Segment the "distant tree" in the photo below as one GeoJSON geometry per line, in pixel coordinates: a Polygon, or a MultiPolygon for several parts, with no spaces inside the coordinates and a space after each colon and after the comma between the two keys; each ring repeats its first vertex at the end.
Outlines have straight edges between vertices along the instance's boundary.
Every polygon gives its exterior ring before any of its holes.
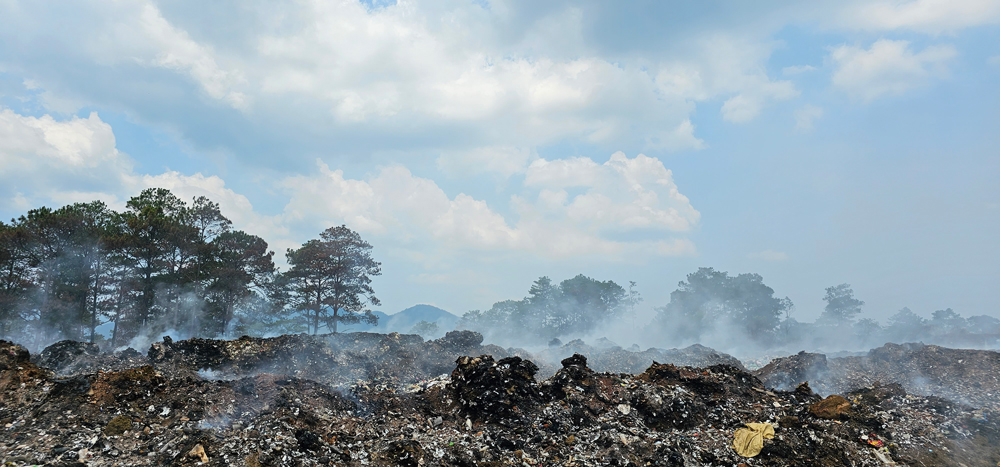
{"type": "Polygon", "coordinates": [[[629,317],[632,321],[633,332],[636,325],[635,321],[637,316],[636,311],[636,306],[643,301],[643,299],[637,289],[637,283],[634,281],[629,281],[629,285],[626,297],[626,301],[629,317]]]}
{"type": "Polygon", "coordinates": [[[381,275],[380,263],[375,261],[371,255],[372,246],[361,238],[359,234],[343,225],[328,229],[320,234],[320,240],[311,240],[296,250],[288,249],[287,256],[291,268],[288,273],[295,295],[295,307],[305,313],[314,334],[318,332],[321,323],[336,333],[339,322],[350,324],[362,321],[373,324],[377,322],[377,317],[365,307],[369,304],[376,306],[380,304],[371,286],[371,277],[381,275]]]}
{"type": "Polygon", "coordinates": [[[979,315],[977,316],[972,316],[967,319],[968,326],[977,334],[1000,334],[1000,319],[991,316],[983,315],[979,315]]]}
{"type": "Polygon", "coordinates": [[[958,313],[949,308],[942,310],[937,310],[932,313],[931,323],[929,323],[944,332],[965,328],[967,324],[965,319],[958,313]]]}
{"type": "Polygon", "coordinates": [[[759,341],[770,340],[779,325],[782,314],[793,305],[787,297],[783,299],[774,297],[774,290],[763,283],[762,275],[756,274],[741,274],[732,279],[732,286],[733,290],[728,307],[731,316],[735,323],[742,327],[750,338],[759,341]]]}
{"type": "Polygon", "coordinates": [[[919,339],[924,333],[926,325],[926,320],[913,312],[905,306],[887,320],[888,325],[886,330],[890,337],[897,341],[910,341],[919,339]]]}
{"type": "Polygon", "coordinates": [[[237,306],[255,294],[263,294],[270,277],[274,273],[273,252],[268,250],[268,244],[259,237],[240,231],[223,231],[210,242],[212,254],[211,262],[205,262],[212,272],[212,277],[208,290],[210,299],[218,311],[217,321],[220,325],[220,331],[225,332],[234,318],[237,306]]]}
{"type": "Polygon", "coordinates": [[[872,339],[882,331],[882,327],[876,320],[869,318],[863,318],[854,324],[854,332],[860,340],[862,345],[868,345],[872,339]]]}
{"type": "Polygon", "coordinates": [[[212,269],[212,263],[217,261],[220,253],[217,249],[220,245],[216,240],[221,236],[231,232],[232,222],[222,214],[218,203],[213,202],[206,197],[200,196],[192,199],[192,204],[184,211],[184,222],[194,229],[193,244],[191,248],[194,254],[194,264],[191,270],[191,281],[200,288],[206,287],[208,282],[214,282],[216,274],[212,269]]]}
{"type": "Polygon", "coordinates": [[[827,288],[824,299],[827,303],[820,318],[821,322],[833,324],[842,324],[851,323],[857,315],[861,313],[864,302],[855,298],[854,293],[849,284],[845,283],[827,288]]]}
{"type": "Polygon", "coordinates": [[[612,281],[599,281],[580,274],[572,278],[562,281],[559,286],[558,297],[558,304],[553,310],[554,314],[546,317],[549,324],[546,337],[588,332],[594,329],[600,324],[619,318],[625,310],[626,300],[626,293],[624,288],[612,281]]]}
{"type": "Polygon", "coordinates": [[[435,322],[429,322],[425,320],[422,320],[417,323],[409,330],[409,334],[416,334],[426,338],[430,338],[439,334],[439,325],[435,322]]]}
{"type": "Polygon", "coordinates": [[[27,236],[27,252],[31,260],[38,293],[34,304],[38,320],[38,330],[42,339],[81,339],[87,336],[92,342],[95,338],[95,329],[102,314],[102,296],[107,290],[108,263],[107,234],[113,214],[101,201],[89,203],[78,203],[53,210],[45,207],[31,210],[17,221],[27,236]]]}
{"type": "Polygon", "coordinates": [[[473,329],[490,336],[510,339],[516,341],[532,340],[543,344],[555,337],[590,332],[602,324],[619,318],[625,311],[628,304],[625,289],[612,281],[599,281],[580,274],[555,285],[549,277],[543,276],[533,282],[528,292],[528,296],[521,300],[507,300],[496,303],[487,311],[473,310],[464,314],[457,327],[461,329],[473,329]]]}
{"type": "Polygon", "coordinates": [[[118,338],[126,340],[151,323],[156,317],[156,294],[161,284],[177,283],[180,269],[185,263],[184,259],[193,257],[186,243],[194,237],[182,222],[186,214],[186,204],[166,189],[160,188],[145,189],[126,203],[127,210],[121,215],[121,231],[116,243],[122,254],[121,258],[125,268],[132,272],[135,283],[134,289],[139,293],[134,308],[134,313],[130,313],[125,334],[118,338]]]}
{"type": "Polygon", "coordinates": [[[36,284],[33,275],[32,260],[29,250],[29,238],[25,229],[15,224],[6,224],[0,221],[0,338],[8,338],[15,325],[23,321],[20,312],[36,284]]]}
{"type": "Polygon", "coordinates": [[[260,289],[260,293],[251,295],[244,311],[239,315],[234,317],[233,331],[241,335],[247,335],[260,337],[269,335],[294,334],[305,332],[309,330],[307,325],[301,320],[297,310],[292,306],[294,297],[289,275],[276,272],[269,276],[260,289]]]}
{"type": "Polygon", "coordinates": [[[728,314],[727,302],[732,292],[729,286],[730,278],[727,273],[710,268],[703,267],[687,275],[686,280],[678,283],[678,288],[671,293],[669,304],[657,309],[657,320],[662,328],[668,333],[678,337],[690,337],[697,338],[713,327],[728,314]]]}
{"type": "Polygon", "coordinates": [[[512,316],[524,316],[521,312],[521,307],[524,305],[522,301],[514,300],[507,300],[494,303],[492,307],[486,311],[474,310],[464,313],[456,326],[457,329],[470,330],[476,330],[488,336],[496,334],[500,331],[508,331],[511,325],[510,322],[512,316]]]}
{"type": "Polygon", "coordinates": [[[759,342],[772,340],[781,322],[782,315],[794,305],[787,297],[783,299],[775,297],[773,289],[765,285],[761,276],[757,274],[743,274],[733,277],[724,272],[702,267],[687,276],[687,281],[681,281],[676,290],[671,293],[671,301],[665,306],[657,309],[657,321],[664,330],[678,337],[697,338],[721,322],[725,322],[742,329],[747,336],[759,342]]]}

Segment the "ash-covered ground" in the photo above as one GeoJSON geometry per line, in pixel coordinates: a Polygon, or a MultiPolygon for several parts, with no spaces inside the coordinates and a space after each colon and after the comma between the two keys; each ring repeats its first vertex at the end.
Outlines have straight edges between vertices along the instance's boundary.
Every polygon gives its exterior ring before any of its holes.
{"type": "Polygon", "coordinates": [[[482,336],[464,330],[430,342],[413,335],[357,333],[315,336],[293,335],[267,339],[245,338],[230,341],[199,339],[157,342],[145,354],[131,350],[106,355],[90,344],[63,341],[34,356],[16,344],[0,340],[0,460],[6,465],[382,465],[531,466],[547,465],[778,466],[995,466],[1000,465],[1000,353],[913,345],[886,345],[862,357],[834,358],[804,353],[777,360],[751,374],[733,357],[702,347],[637,352],[576,341],[537,354],[482,344],[482,336]],[[734,433],[749,423],[769,423],[775,431],[755,457],[744,457],[733,448],[734,433]]]}

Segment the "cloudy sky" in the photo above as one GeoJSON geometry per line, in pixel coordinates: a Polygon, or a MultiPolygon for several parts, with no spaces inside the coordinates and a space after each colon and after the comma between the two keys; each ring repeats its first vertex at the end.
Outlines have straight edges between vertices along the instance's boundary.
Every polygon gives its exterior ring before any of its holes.
{"type": "Polygon", "coordinates": [[[387,312],[419,303],[433,303],[457,314],[525,295],[532,280],[544,274],[560,280],[580,273],[625,284],[636,280],[647,309],[666,304],[678,281],[700,266],[762,274],[778,295],[792,298],[799,320],[813,320],[821,310],[824,287],[850,282],[870,315],[881,320],[905,305],[922,314],[949,306],[965,316],[1000,312],[1000,0],[835,0],[740,2],[443,0],[219,1],[90,0],[77,2],[0,0],[0,215],[6,220],[34,207],[100,199],[117,208],[145,187],[167,187],[184,199],[207,194],[240,228],[265,238],[279,254],[343,222],[374,244],[385,273],[374,284],[387,312]]]}

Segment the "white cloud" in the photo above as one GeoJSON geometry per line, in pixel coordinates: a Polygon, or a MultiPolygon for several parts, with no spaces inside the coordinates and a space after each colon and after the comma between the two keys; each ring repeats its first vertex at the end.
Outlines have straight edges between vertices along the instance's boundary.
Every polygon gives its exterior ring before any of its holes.
{"type": "Polygon", "coordinates": [[[133,38],[137,35],[142,36],[157,49],[155,58],[150,61],[157,66],[184,72],[196,81],[209,96],[224,101],[236,109],[245,110],[249,107],[248,97],[235,88],[245,81],[239,72],[234,70],[226,70],[219,66],[211,50],[197,43],[184,31],[177,29],[165,19],[154,4],[145,4],[141,9],[137,24],[140,31],[129,31],[124,34],[133,38]]]}
{"type": "Polygon", "coordinates": [[[511,200],[519,220],[510,222],[483,201],[464,194],[449,197],[434,181],[416,176],[402,166],[384,167],[375,175],[364,180],[346,178],[341,170],[334,170],[320,162],[317,175],[290,177],[282,183],[292,196],[283,214],[289,223],[303,225],[302,229],[316,229],[343,222],[363,233],[372,235],[400,246],[445,251],[477,250],[486,251],[518,251],[546,257],[593,256],[614,259],[624,254],[638,254],[640,247],[660,255],[688,255],[696,251],[689,240],[681,238],[652,242],[643,240],[628,242],[612,240],[610,233],[627,231],[687,232],[698,222],[700,215],[677,189],[671,174],[659,160],[641,155],[631,158],[616,152],[605,164],[599,164],[585,158],[550,161],[538,159],[529,166],[525,175],[525,187],[538,190],[533,199],[515,196],[511,200]],[[571,198],[565,188],[585,189],[571,198]]]}
{"type": "Polygon", "coordinates": [[[987,63],[995,67],[1000,67],[1000,55],[995,55],[993,56],[992,56],[987,59],[987,63]]]}
{"type": "Polygon", "coordinates": [[[807,104],[795,111],[794,116],[796,130],[803,131],[812,131],[815,121],[823,116],[824,112],[822,108],[811,104],[807,104]]]}
{"type": "Polygon", "coordinates": [[[9,109],[0,109],[0,207],[20,212],[43,205],[56,207],[76,202],[103,201],[114,209],[124,210],[126,200],[146,188],[160,187],[169,189],[182,200],[189,201],[196,196],[205,196],[219,203],[223,213],[233,221],[236,227],[270,240],[288,238],[288,230],[271,218],[255,213],[249,199],[225,187],[225,182],[217,176],[185,175],[172,170],[158,175],[135,174],[131,157],[117,150],[115,136],[110,125],[100,119],[96,111],[85,118],[75,117],[60,121],[49,115],[40,117],[22,116],[9,109]]]}
{"type": "Polygon", "coordinates": [[[933,77],[940,77],[948,74],[946,65],[957,53],[952,46],[930,46],[919,52],[913,53],[907,41],[879,39],[867,50],[856,46],[842,45],[831,49],[830,57],[837,68],[832,77],[833,85],[855,98],[868,102],[883,96],[898,96],[925,84],[933,77]]]}
{"type": "MultiPolygon", "coordinates": [[[[798,94],[791,82],[770,79],[764,67],[774,46],[761,31],[716,28],[684,37],[685,47],[628,45],[636,51],[606,52],[590,47],[608,31],[592,31],[593,12],[577,5],[552,5],[544,14],[524,5],[494,2],[487,9],[474,2],[402,2],[371,9],[356,1],[282,3],[279,9],[233,5],[231,14],[195,18],[179,6],[144,0],[66,4],[42,1],[0,4],[0,40],[18,71],[43,89],[42,98],[54,110],[67,113],[92,104],[120,109],[214,150],[221,147],[243,154],[290,143],[289,157],[311,158],[334,141],[344,152],[417,150],[442,154],[442,166],[460,171],[475,165],[477,148],[530,148],[576,138],[606,148],[629,147],[638,150],[684,150],[705,148],[690,120],[696,102],[738,96],[749,104],[725,115],[737,122],[752,119],[773,100],[788,99],[798,94]],[[24,52],[43,39],[53,45],[39,54],[24,52]],[[245,111],[242,119],[219,110],[219,103],[245,111]],[[63,23],[51,17],[56,8],[75,21],[63,23]],[[65,69],[78,70],[85,81],[63,73],[65,69]],[[67,63],[53,70],[38,63],[67,63]],[[189,96],[192,82],[199,95],[189,96]]],[[[518,170],[519,159],[487,169],[503,174],[518,170]]]]}
{"type": "Polygon", "coordinates": [[[789,258],[786,253],[767,249],[762,251],[749,254],[748,257],[752,259],[767,261],[772,262],[778,262],[785,261],[789,258]]]}
{"type": "Polygon", "coordinates": [[[597,184],[602,175],[602,167],[589,158],[581,157],[563,159],[550,161],[545,159],[538,159],[531,164],[525,178],[525,185],[532,186],[542,186],[552,188],[578,187],[580,186],[589,187],[597,184]]]}
{"type": "Polygon", "coordinates": [[[298,221],[317,227],[344,222],[360,232],[387,238],[403,244],[415,242],[429,242],[456,248],[493,249],[511,249],[518,245],[520,234],[508,226],[505,219],[482,202],[462,193],[451,199],[432,180],[416,177],[402,166],[385,167],[374,177],[366,181],[344,178],[342,170],[333,170],[319,161],[319,173],[311,176],[297,176],[286,179],[283,184],[291,193],[291,199],[285,209],[285,217],[293,222],[298,221]]]}
{"type": "Polygon", "coordinates": [[[493,146],[476,148],[466,151],[450,151],[441,154],[436,161],[439,169],[447,175],[453,177],[473,175],[484,173],[494,173],[507,177],[524,171],[530,161],[538,157],[532,149],[506,146],[493,146]]]}
{"type": "Polygon", "coordinates": [[[571,188],[586,188],[584,192],[570,199],[563,195],[559,195],[566,201],[559,212],[577,225],[597,231],[605,230],[658,229],[677,232],[685,232],[698,222],[700,215],[691,205],[687,197],[680,193],[673,181],[671,172],[657,159],[640,154],[632,159],[617,151],[606,163],[599,165],[588,158],[575,158],[551,161],[543,159],[536,160],[528,169],[524,182],[526,186],[544,189],[539,199],[543,212],[554,212],[553,197],[544,190],[571,188]]]}
{"type": "Polygon", "coordinates": [[[113,203],[113,198],[103,193],[110,188],[125,184],[132,168],[131,160],[115,148],[115,138],[110,126],[101,120],[97,113],[92,113],[86,118],[75,117],[61,122],[48,115],[40,117],[22,116],[9,109],[0,109],[0,197],[13,207],[19,207],[27,202],[34,206],[41,202],[66,203],[91,200],[96,197],[113,203]]]}
{"type": "Polygon", "coordinates": [[[889,30],[904,29],[937,34],[954,32],[961,29],[983,25],[1000,23],[1000,2],[993,0],[884,0],[872,2],[858,2],[846,5],[836,20],[847,27],[872,30],[889,30]]]}
{"type": "Polygon", "coordinates": [[[797,65],[795,66],[789,66],[782,68],[782,75],[788,76],[797,75],[810,72],[817,70],[817,68],[813,66],[809,65],[797,65]]]}
{"type": "Polygon", "coordinates": [[[771,99],[778,100],[786,100],[798,96],[799,92],[787,81],[781,81],[761,86],[751,93],[741,93],[725,101],[721,109],[721,113],[724,120],[734,123],[745,123],[751,121],[759,115],[766,101],[771,99]]]}
{"type": "Polygon", "coordinates": [[[760,112],[761,108],[761,102],[756,99],[747,97],[741,94],[724,101],[721,111],[724,120],[735,123],[744,123],[749,121],[756,117],[760,112]]]}
{"type": "Polygon", "coordinates": [[[790,80],[772,80],[764,71],[762,64],[770,54],[772,46],[749,43],[742,37],[716,34],[697,42],[693,48],[698,52],[697,59],[669,60],[660,66],[656,79],[659,90],[663,95],[694,100],[705,100],[724,95],[732,95],[724,104],[721,110],[724,120],[736,123],[745,123],[755,118],[770,101],[792,99],[800,94],[790,80]]]}
{"type": "Polygon", "coordinates": [[[666,133],[661,136],[654,136],[647,142],[647,146],[653,148],[666,148],[679,149],[688,148],[697,150],[706,149],[707,145],[702,139],[695,137],[695,127],[690,119],[685,119],[672,131],[666,133]]]}

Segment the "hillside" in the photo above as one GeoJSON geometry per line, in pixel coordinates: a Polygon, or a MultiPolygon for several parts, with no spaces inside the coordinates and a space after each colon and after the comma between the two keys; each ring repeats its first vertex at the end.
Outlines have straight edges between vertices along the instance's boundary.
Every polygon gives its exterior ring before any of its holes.
{"type": "Polygon", "coordinates": [[[419,304],[390,315],[380,311],[372,312],[379,317],[378,325],[374,326],[363,324],[355,324],[346,327],[347,332],[360,331],[387,333],[393,332],[408,333],[414,325],[422,321],[437,323],[439,331],[435,337],[453,329],[459,320],[459,317],[442,309],[431,305],[419,304]]]}

